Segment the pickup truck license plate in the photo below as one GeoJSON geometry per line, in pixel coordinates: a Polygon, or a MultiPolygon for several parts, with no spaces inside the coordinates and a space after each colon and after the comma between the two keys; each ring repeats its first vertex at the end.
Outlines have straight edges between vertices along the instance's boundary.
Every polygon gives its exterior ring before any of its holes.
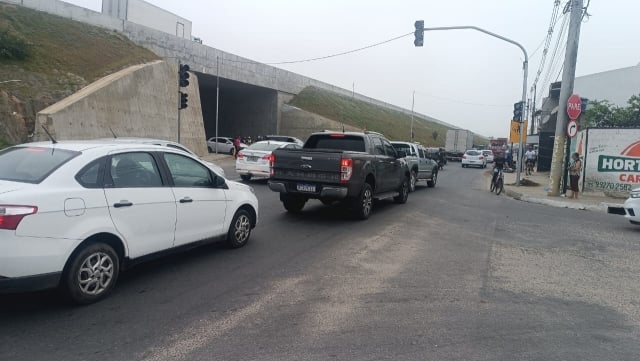
{"type": "Polygon", "coordinates": [[[316,187],[315,185],[303,184],[297,184],[297,190],[301,192],[316,192],[316,187]]]}

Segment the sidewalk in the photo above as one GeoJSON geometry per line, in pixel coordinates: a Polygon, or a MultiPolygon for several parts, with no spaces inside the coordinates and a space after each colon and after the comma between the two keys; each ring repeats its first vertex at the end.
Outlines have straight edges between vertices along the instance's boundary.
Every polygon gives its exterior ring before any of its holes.
{"type": "MultiPolygon", "coordinates": [[[[559,196],[557,197],[547,195],[549,184],[550,172],[544,172],[541,173],[535,172],[530,176],[525,175],[525,171],[521,173],[521,186],[515,186],[516,176],[516,172],[512,173],[505,173],[505,193],[512,198],[527,202],[565,208],[595,211],[609,213],[609,208],[621,208],[626,198],[623,199],[610,197],[601,192],[595,192],[579,193],[578,199],[571,199],[559,196]]],[[[488,172],[489,176],[492,172],[488,172]]]]}

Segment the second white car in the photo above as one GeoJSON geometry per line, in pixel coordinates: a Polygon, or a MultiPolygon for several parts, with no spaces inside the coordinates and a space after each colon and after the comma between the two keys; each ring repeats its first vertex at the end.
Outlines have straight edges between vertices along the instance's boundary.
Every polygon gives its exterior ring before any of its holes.
{"type": "Polygon", "coordinates": [[[261,141],[254,143],[247,148],[240,151],[237,156],[236,163],[236,172],[241,176],[242,180],[248,181],[253,177],[270,177],[270,165],[272,161],[272,151],[279,148],[290,149],[301,149],[300,145],[294,143],[278,141],[269,141],[261,141]]]}

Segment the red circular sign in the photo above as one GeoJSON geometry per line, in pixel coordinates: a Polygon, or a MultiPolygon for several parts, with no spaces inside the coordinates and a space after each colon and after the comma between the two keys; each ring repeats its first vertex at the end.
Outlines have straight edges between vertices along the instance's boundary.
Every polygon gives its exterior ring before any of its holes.
{"type": "Polygon", "coordinates": [[[569,98],[567,102],[567,113],[570,119],[572,120],[576,120],[579,116],[581,113],[581,108],[582,106],[580,97],[576,94],[572,94],[569,98]]]}

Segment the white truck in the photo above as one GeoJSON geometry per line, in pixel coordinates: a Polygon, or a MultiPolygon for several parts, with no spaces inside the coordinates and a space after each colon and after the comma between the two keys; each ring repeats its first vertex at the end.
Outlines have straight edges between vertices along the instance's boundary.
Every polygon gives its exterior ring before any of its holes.
{"type": "Polygon", "coordinates": [[[473,143],[474,133],[468,130],[462,129],[449,129],[447,132],[445,144],[445,150],[447,154],[447,160],[458,161],[462,161],[462,156],[466,150],[473,148],[473,143]]]}

